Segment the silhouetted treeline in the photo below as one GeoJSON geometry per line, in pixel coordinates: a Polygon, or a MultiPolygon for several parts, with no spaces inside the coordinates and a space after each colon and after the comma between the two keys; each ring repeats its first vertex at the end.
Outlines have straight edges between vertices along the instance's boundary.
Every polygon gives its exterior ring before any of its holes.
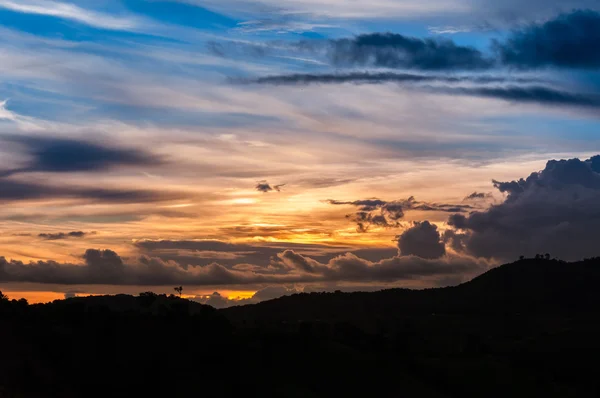
{"type": "Polygon", "coordinates": [[[397,289],[374,293],[340,293],[300,294],[250,306],[219,310],[175,297],[145,293],[138,297],[124,296],[76,298],[45,305],[28,305],[23,301],[0,300],[2,355],[0,363],[0,397],[211,396],[311,397],[350,396],[487,397],[597,397],[599,392],[596,359],[600,353],[600,259],[591,259],[571,264],[541,257],[502,266],[458,287],[415,291],[397,289]]]}

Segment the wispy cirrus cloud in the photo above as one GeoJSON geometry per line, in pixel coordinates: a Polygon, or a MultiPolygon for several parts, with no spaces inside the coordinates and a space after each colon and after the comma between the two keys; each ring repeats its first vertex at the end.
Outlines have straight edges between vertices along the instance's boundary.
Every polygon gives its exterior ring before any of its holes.
{"type": "Polygon", "coordinates": [[[116,16],[109,14],[82,8],[74,4],[49,0],[21,0],[17,1],[9,0],[0,0],[0,8],[22,13],[42,15],[71,20],[77,22],[94,27],[99,28],[113,30],[136,30],[142,27],[144,23],[141,18],[133,16],[116,16]]]}

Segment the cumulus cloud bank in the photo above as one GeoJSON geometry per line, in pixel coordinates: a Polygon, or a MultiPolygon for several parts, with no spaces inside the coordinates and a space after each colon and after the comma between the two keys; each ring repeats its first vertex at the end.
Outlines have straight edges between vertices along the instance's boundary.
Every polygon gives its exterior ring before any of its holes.
{"type": "Polygon", "coordinates": [[[468,215],[458,214],[450,216],[448,223],[456,230],[450,232],[446,237],[456,249],[474,256],[507,260],[515,259],[520,255],[530,256],[539,253],[548,253],[566,260],[575,260],[600,254],[598,247],[600,218],[600,155],[586,160],[574,159],[549,161],[542,171],[532,173],[529,177],[507,182],[494,181],[495,188],[508,196],[503,203],[491,206],[487,211],[477,211],[468,215]]]}
{"type": "Polygon", "coordinates": [[[325,263],[320,262],[290,250],[286,250],[273,257],[267,266],[256,266],[249,268],[228,267],[215,263],[205,266],[190,266],[172,261],[165,261],[156,257],[141,256],[133,260],[122,259],[115,251],[88,249],[83,256],[84,264],[64,264],[51,261],[40,261],[27,263],[0,258],[0,282],[25,282],[70,285],[90,285],[95,284],[145,286],[169,286],[173,285],[204,286],[262,284],[316,283],[323,282],[379,282],[388,283],[406,279],[408,280],[453,275],[474,274],[484,272],[491,265],[487,261],[465,256],[448,255],[437,259],[427,259],[414,256],[398,256],[374,262],[358,257],[351,253],[338,256],[325,263]]]}
{"type": "Polygon", "coordinates": [[[403,256],[413,255],[419,257],[427,259],[438,259],[446,254],[445,244],[442,240],[437,226],[427,221],[422,222],[415,222],[413,226],[400,235],[398,239],[398,244],[400,251],[403,256]]]}

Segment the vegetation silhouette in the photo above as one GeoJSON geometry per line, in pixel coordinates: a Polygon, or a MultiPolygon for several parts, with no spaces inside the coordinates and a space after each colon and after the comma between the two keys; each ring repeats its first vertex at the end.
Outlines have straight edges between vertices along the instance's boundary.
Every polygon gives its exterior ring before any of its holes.
{"type": "Polygon", "coordinates": [[[178,294],[180,298],[182,296],[183,288],[182,286],[178,286],[180,287],[175,287],[174,289],[178,294]]]}
{"type": "Polygon", "coordinates": [[[600,389],[595,360],[600,353],[600,258],[570,263],[552,259],[546,254],[498,267],[460,286],[418,291],[395,289],[372,293],[325,293],[299,294],[257,304],[220,310],[172,295],[168,296],[145,292],[136,297],[124,295],[67,299],[44,305],[28,305],[24,300],[12,301],[0,293],[0,337],[4,343],[0,365],[0,397],[69,397],[213,395],[223,396],[302,397],[359,396],[476,397],[596,397],[600,389]]]}

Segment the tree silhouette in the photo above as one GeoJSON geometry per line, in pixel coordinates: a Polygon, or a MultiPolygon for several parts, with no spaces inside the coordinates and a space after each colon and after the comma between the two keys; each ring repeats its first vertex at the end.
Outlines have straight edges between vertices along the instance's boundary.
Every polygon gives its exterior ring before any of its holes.
{"type": "Polygon", "coordinates": [[[0,291],[0,301],[8,301],[9,298],[0,291]]]}
{"type": "Polygon", "coordinates": [[[181,286],[177,287],[175,287],[174,290],[178,293],[181,298],[182,295],[183,287],[181,286]]]}
{"type": "Polygon", "coordinates": [[[521,261],[525,259],[525,257],[526,256],[522,255],[519,257],[519,261],[520,259],[521,261]]]}

